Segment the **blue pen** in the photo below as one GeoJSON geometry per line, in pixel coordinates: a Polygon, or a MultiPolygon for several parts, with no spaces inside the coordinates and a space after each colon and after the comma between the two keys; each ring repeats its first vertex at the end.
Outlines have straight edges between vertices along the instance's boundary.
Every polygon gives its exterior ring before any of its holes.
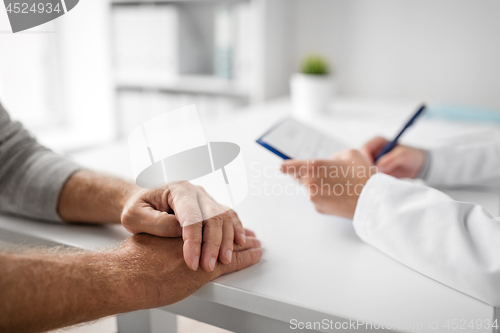
{"type": "Polygon", "coordinates": [[[426,107],[424,103],[407,123],[393,141],[389,142],[383,147],[374,160],[375,164],[377,162],[379,158],[386,154],[396,147],[398,143],[398,140],[401,136],[415,121],[418,117],[422,114],[426,107]]]}

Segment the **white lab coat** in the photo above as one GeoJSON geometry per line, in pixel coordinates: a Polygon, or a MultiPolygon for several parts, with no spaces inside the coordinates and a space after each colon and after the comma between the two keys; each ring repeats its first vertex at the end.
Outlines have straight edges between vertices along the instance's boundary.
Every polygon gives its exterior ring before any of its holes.
{"type": "MultiPolygon", "coordinates": [[[[353,221],[356,232],[362,240],[402,263],[436,280],[496,307],[500,307],[500,219],[493,216],[481,207],[475,204],[455,201],[445,194],[430,187],[414,184],[383,174],[377,174],[369,179],[359,198],[353,221]]],[[[430,185],[482,185],[500,187],[500,144],[483,144],[466,147],[447,147],[429,151],[430,163],[426,178],[430,185]]]]}

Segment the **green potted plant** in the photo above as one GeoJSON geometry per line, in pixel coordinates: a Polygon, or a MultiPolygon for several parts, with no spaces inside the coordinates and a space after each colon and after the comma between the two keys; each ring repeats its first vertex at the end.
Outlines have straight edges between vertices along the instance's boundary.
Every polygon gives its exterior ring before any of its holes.
{"type": "Polygon", "coordinates": [[[290,82],[293,111],[295,116],[300,117],[305,117],[324,112],[332,97],[333,81],[330,68],[325,58],[319,55],[310,55],[305,57],[301,65],[301,71],[293,75],[290,82]]]}

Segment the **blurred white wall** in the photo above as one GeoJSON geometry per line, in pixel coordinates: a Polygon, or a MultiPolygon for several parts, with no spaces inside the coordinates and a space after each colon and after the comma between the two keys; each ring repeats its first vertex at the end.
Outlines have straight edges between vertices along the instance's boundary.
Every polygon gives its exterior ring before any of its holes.
{"type": "Polygon", "coordinates": [[[40,142],[57,151],[61,152],[97,144],[113,139],[116,135],[116,121],[114,103],[114,90],[112,85],[109,0],[87,0],[79,2],[76,8],[55,20],[24,32],[12,34],[6,12],[0,9],[0,98],[14,118],[20,120],[36,135],[40,142]]]}
{"type": "MultiPolygon", "coordinates": [[[[500,1],[496,0],[300,0],[254,0],[265,16],[259,19],[259,30],[252,34],[263,40],[262,50],[254,51],[258,70],[257,86],[263,99],[287,94],[289,75],[298,69],[301,57],[309,53],[322,53],[328,57],[337,71],[341,95],[374,98],[406,99],[467,104],[500,109],[500,1]]],[[[84,0],[75,9],[54,21],[21,34],[10,34],[8,20],[5,11],[0,11],[0,50],[0,78],[3,82],[4,100],[15,117],[25,122],[31,130],[49,123],[66,124],[62,131],[48,130],[39,136],[42,142],[59,150],[73,149],[109,140],[116,135],[115,93],[113,84],[110,7],[109,0],[84,0]]],[[[237,43],[250,43],[242,40],[237,43]]]]}
{"type": "Polygon", "coordinates": [[[74,130],[72,137],[79,136],[87,139],[81,145],[112,139],[116,134],[113,85],[112,84],[110,25],[109,0],[86,0],[79,2],[76,8],[56,20],[59,43],[60,68],[62,77],[66,117],[68,123],[74,130]]]}
{"type": "Polygon", "coordinates": [[[299,64],[300,58],[309,52],[318,52],[326,55],[337,69],[341,94],[367,97],[420,99],[435,102],[449,102],[500,108],[500,0],[420,0],[416,1],[382,0],[373,1],[357,0],[298,0],[296,14],[295,64],[299,64]]]}

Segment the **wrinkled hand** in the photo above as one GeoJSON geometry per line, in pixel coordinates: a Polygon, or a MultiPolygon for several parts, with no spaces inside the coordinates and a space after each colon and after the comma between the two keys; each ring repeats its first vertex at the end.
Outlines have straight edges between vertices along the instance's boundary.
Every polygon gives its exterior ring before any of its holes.
{"type": "Polygon", "coordinates": [[[195,186],[187,182],[183,182],[167,188],[158,190],[140,190],[129,199],[124,208],[121,218],[122,225],[129,231],[135,234],[144,233],[164,237],[182,237],[184,241],[184,258],[186,263],[192,270],[196,270],[200,265],[207,273],[215,270],[217,258],[224,264],[229,264],[233,257],[233,244],[244,245],[246,240],[244,229],[236,213],[226,207],[219,204],[204,191],[203,187],[195,186]]]}
{"type": "Polygon", "coordinates": [[[347,150],[339,153],[330,160],[288,160],[283,163],[281,167],[282,172],[291,175],[300,182],[305,185],[308,191],[310,199],[319,213],[326,214],[335,215],[347,218],[353,218],[354,213],[359,196],[364,186],[370,177],[377,172],[376,168],[357,150],[347,150]]]}
{"type": "MultiPolygon", "coordinates": [[[[423,150],[403,145],[397,145],[394,149],[380,158],[376,164],[380,172],[382,172],[398,178],[414,178],[418,176],[425,162],[425,153],[423,150]]],[[[366,143],[361,149],[361,151],[366,158],[372,163],[379,152],[387,142],[389,141],[381,137],[375,137],[366,143]]]]}
{"type": "Polygon", "coordinates": [[[206,283],[222,275],[236,271],[257,263],[262,255],[259,241],[255,238],[255,234],[246,229],[247,242],[243,245],[235,245],[231,263],[225,265],[217,262],[213,271],[207,272],[202,270],[194,271],[189,268],[183,259],[183,241],[179,238],[164,238],[143,234],[133,236],[126,242],[124,246],[116,250],[122,264],[123,276],[129,280],[130,290],[130,301],[141,309],[164,306],[180,301],[190,295],[206,283]]]}

